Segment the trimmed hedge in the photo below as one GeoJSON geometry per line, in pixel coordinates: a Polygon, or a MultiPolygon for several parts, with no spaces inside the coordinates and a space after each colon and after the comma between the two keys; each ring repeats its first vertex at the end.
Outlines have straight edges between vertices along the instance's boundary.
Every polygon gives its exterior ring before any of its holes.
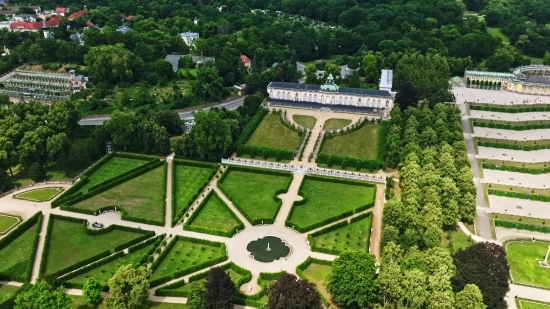
{"type": "Polygon", "coordinates": [[[513,222],[501,220],[495,220],[497,219],[494,220],[495,226],[509,228],[513,228],[522,230],[526,230],[536,232],[546,233],[550,233],[550,227],[523,223],[517,222],[513,222]]]}
{"type": "Polygon", "coordinates": [[[387,201],[388,200],[392,197],[391,194],[392,191],[395,183],[395,180],[391,177],[386,177],[385,193],[385,197],[387,201]]]}
{"type": "Polygon", "coordinates": [[[237,147],[238,147],[245,144],[250,138],[256,129],[268,113],[268,110],[264,108],[259,108],[256,114],[251,118],[249,122],[243,130],[238,140],[237,141],[237,147]]]}
{"type": "MultiPolygon", "coordinates": [[[[304,262],[297,266],[296,271],[297,274],[301,279],[306,281],[311,282],[303,273],[303,271],[313,263],[328,266],[332,266],[332,261],[322,260],[309,257],[304,261],[304,262]]],[[[316,290],[320,297],[323,303],[326,307],[330,306],[330,302],[320,293],[317,287],[316,286],[316,290]]]]}
{"type": "Polygon", "coordinates": [[[231,217],[239,223],[236,227],[233,228],[229,231],[222,231],[203,227],[193,226],[191,225],[196,218],[210,199],[214,193],[214,190],[210,190],[210,191],[202,201],[196,208],[191,215],[183,227],[184,230],[186,230],[215,235],[226,237],[231,237],[235,234],[237,230],[243,230],[245,227],[239,218],[228,207],[231,217]]]}
{"type": "Polygon", "coordinates": [[[550,167],[546,167],[538,169],[529,168],[512,166],[499,165],[484,163],[482,163],[482,168],[505,171],[516,172],[536,175],[550,173],[550,167]]]}
{"type": "Polygon", "coordinates": [[[157,159],[155,160],[151,160],[146,163],[146,164],[136,167],[121,174],[110,178],[100,183],[94,185],[88,188],[88,191],[92,191],[104,186],[110,185],[117,182],[118,179],[134,173],[151,165],[152,165],[161,160],[157,159]]]}
{"type": "Polygon", "coordinates": [[[252,306],[258,307],[266,304],[257,301],[266,295],[267,290],[267,286],[264,280],[275,280],[279,279],[282,275],[286,273],[285,271],[275,273],[260,273],[259,277],[258,277],[257,281],[260,286],[261,290],[257,293],[252,295],[248,295],[241,293],[243,292],[238,291],[234,303],[237,304],[252,306]]]}
{"type": "Polygon", "coordinates": [[[252,225],[265,224],[273,224],[280,209],[282,205],[282,200],[277,196],[280,194],[287,193],[290,186],[293,180],[294,174],[289,172],[276,170],[264,169],[251,167],[237,166],[227,166],[226,170],[218,180],[218,184],[221,184],[232,170],[237,171],[270,175],[290,177],[285,188],[276,191],[273,196],[274,201],[278,203],[277,207],[277,211],[273,217],[269,218],[263,218],[253,219],[245,212],[243,207],[237,203],[228,191],[221,186],[217,186],[224,194],[233,204],[239,211],[252,225]]]}
{"type": "Polygon", "coordinates": [[[489,142],[478,140],[477,141],[477,146],[505,149],[519,150],[528,151],[546,149],[550,149],[550,143],[539,144],[535,144],[538,142],[534,140],[532,145],[521,145],[506,143],[501,143],[489,142]]]}
{"type": "Polygon", "coordinates": [[[30,261],[26,269],[25,273],[28,275],[22,276],[3,274],[0,273],[0,280],[26,282],[30,281],[38,244],[41,228],[43,217],[42,212],[38,212],[27,220],[20,224],[12,230],[12,232],[3,237],[0,241],[0,250],[8,245],[36,224],[37,226],[37,230],[35,236],[33,240],[33,245],[32,250],[29,255],[30,255],[30,261]]]}
{"type": "Polygon", "coordinates": [[[218,170],[218,166],[214,164],[207,163],[194,161],[182,160],[173,160],[172,167],[172,194],[171,198],[172,220],[171,224],[173,228],[181,219],[185,213],[208,184],[212,179],[218,170]],[[177,187],[177,179],[175,169],[175,165],[184,165],[191,166],[208,168],[212,168],[212,171],[208,178],[197,190],[192,197],[181,211],[176,215],[177,187]]]}
{"type": "Polygon", "coordinates": [[[522,131],[540,129],[548,129],[550,128],[550,124],[548,123],[541,123],[525,124],[519,125],[509,124],[495,123],[484,121],[473,121],[473,126],[487,128],[492,128],[508,130],[522,131]]]}
{"type": "Polygon", "coordinates": [[[536,201],[545,202],[550,202],[550,196],[546,196],[537,194],[523,193],[513,191],[509,191],[499,190],[489,188],[488,190],[488,194],[492,195],[509,197],[536,201]]]}
{"type": "Polygon", "coordinates": [[[470,110],[489,111],[493,112],[512,113],[538,112],[550,111],[550,106],[545,105],[541,104],[534,104],[524,105],[518,108],[510,108],[502,106],[487,105],[483,106],[475,105],[470,104],[470,110]]]}
{"type": "Polygon", "coordinates": [[[387,151],[386,144],[386,139],[389,128],[389,122],[385,120],[384,121],[380,121],[378,130],[377,141],[377,155],[376,159],[380,162],[386,162],[386,155],[387,151]]]}
{"type": "Polygon", "coordinates": [[[119,251],[105,258],[101,259],[97,261],[84,266],[72,272],[66,274],[58,278],[63,282],[63,285],[67,288],[71,288],[82,289],[85,284],[78,283],[66,282],[74,278],[91,270],[107,264],[120,258],[125,255],[123,251],[119,251]]]}
{"type": "Polygon", "coordinates": [[[51,240],[51,235],[53,228],[53,224],[54,220],[57,220],[82,224],[86,234],[95,236],[108,233],[116,229],[117,230],[143,234],[142,236],[115,247],[113,251],[109,250],[103,252],[97,255],[77,263],[48,275],[49,276],[56,277],[86,265],[94,261],[110,255],[112,252],[121,250],[156,235],[154,231],[149,231],[125,226],[113,225],[103,229],[95,230],[88,229],[86,224],[87,220],[83,219],[58,215],[54,214],[50,214],[44,246],[41,261],[39,273],[41,276],[44,274],[47,263],[47,259],[51,240]]]}
{"type": "Polygon", "coordinates": [[[78,192],[81,188],[85,186],[89,181],[89,178],[86,176],[81,176],[79,181],[71,187],[58,196],[56,199],[51,202],[51,207],[53,208],[57,207],[61,205],[65,202],[79,195],[82,195],[82,192],[78,192]]]}

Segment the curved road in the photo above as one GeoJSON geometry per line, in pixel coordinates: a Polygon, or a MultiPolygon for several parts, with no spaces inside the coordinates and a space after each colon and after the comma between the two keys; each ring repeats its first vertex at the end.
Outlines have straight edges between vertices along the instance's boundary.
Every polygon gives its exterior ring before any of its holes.
{"type": "MultiPolygon", "coordinates": [[[[229,110],[233,110],[236,109],[243,104],[244,100],[244,96],[234,100],[221,103],[212,106],[206,107],[202,110],[207,111],[213,107],[223,108],[224,107],[229,110]]],[[[95,117],[82,118],[79,122],[80,125],[102,125],[111,118],[109,116],[99,116],[95,117]]],[[[188,110],[190,111],[178,112],[181,119],[192,119],[194,110],[188,110]]],[[[196,110],[201,109],[198,106],[196,110]]]]}

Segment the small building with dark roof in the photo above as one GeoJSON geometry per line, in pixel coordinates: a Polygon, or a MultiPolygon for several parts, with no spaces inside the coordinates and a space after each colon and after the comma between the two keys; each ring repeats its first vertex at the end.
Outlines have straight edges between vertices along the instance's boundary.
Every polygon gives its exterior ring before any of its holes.
{"type": "Polygon", "coordinates": [[[356,88],[341,87],[336,84],[331,74],[324,85],[316,85],[281,82],[271,82],[267,87],[267,91],[270,99],[277,100],[318,103],[330,106],[331,105],[363,107],[375,108],[377,113],[388,114],[394,104],[394,97],[386,90],[375,90],[356,88]]]}

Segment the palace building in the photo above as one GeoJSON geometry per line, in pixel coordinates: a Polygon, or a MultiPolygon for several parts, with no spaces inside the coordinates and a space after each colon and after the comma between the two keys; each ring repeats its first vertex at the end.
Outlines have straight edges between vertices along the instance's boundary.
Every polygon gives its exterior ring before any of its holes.
{"type": "Polygon", "coordinates": [[[550,96],[550,66],[538,64],[535,64],[516,68],[512,73],[489,72],[479,71],[465,71],[464,80],[475,81],[479,81],[500,82],[503,90],[518,93],[550,96]]]}
{"type": "Polygon", "coordinates": [[[366,89],[341,87],[336,84],[332,75],[329,75],[324,85],[316,85],[280,82],[272,82],[267,86],[267,90],[270,101],[278,101],[295,102],[291,105],[302,105],[313,107],[326,107],[340,110],[344,110],[348,109],[358,111],[362,110],[367,113],[383,114],[387,114],[394,104],[394,99],[390,93],[386,90],[370,90],[366,89]]]}

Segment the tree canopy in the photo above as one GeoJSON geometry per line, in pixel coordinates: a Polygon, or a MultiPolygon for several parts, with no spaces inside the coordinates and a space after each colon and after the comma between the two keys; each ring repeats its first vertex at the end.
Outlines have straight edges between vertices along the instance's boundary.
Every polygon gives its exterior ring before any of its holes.
{"type": "Polygon", "coordinates": [[[72,300],[70,296],[66,294],[63,287],[59,287],[55,288],[43,280],[40,280],[29,289],[18,294],[15,300],[15,304],[14,309],[26,309],[30,308],[41,309],[67,309],[71,308],[72,300]]]}
{"type": "Polygon", "coordinates": [[[121,266],[114,275],[108,282],[110,297],[106,298],[103,303],[109,309],[128,309],[149,308],[149,279],[151,275],[151,271],[143,266],[137,267],[137,268],[130,264],[121,266]]]}
{"type": "Polygon", "coordinates": [[[270,309],[286,309],[290,308],[297,309],[320,309],[324,308],[318,293],[315,288],[315,285],[304,280],[298,278],[294,275],[290,274],[285,274],[269,287],[267,291],[268,297],[268,305],[270,309]]]}
{"type": "Polygon", "coordinates": [[[224,270],[219,267],[215,267],[210,269],[204,285],[205,289],[204,296],[204,309],[232,309],[237,289],[229,276],[224,270]]]}

